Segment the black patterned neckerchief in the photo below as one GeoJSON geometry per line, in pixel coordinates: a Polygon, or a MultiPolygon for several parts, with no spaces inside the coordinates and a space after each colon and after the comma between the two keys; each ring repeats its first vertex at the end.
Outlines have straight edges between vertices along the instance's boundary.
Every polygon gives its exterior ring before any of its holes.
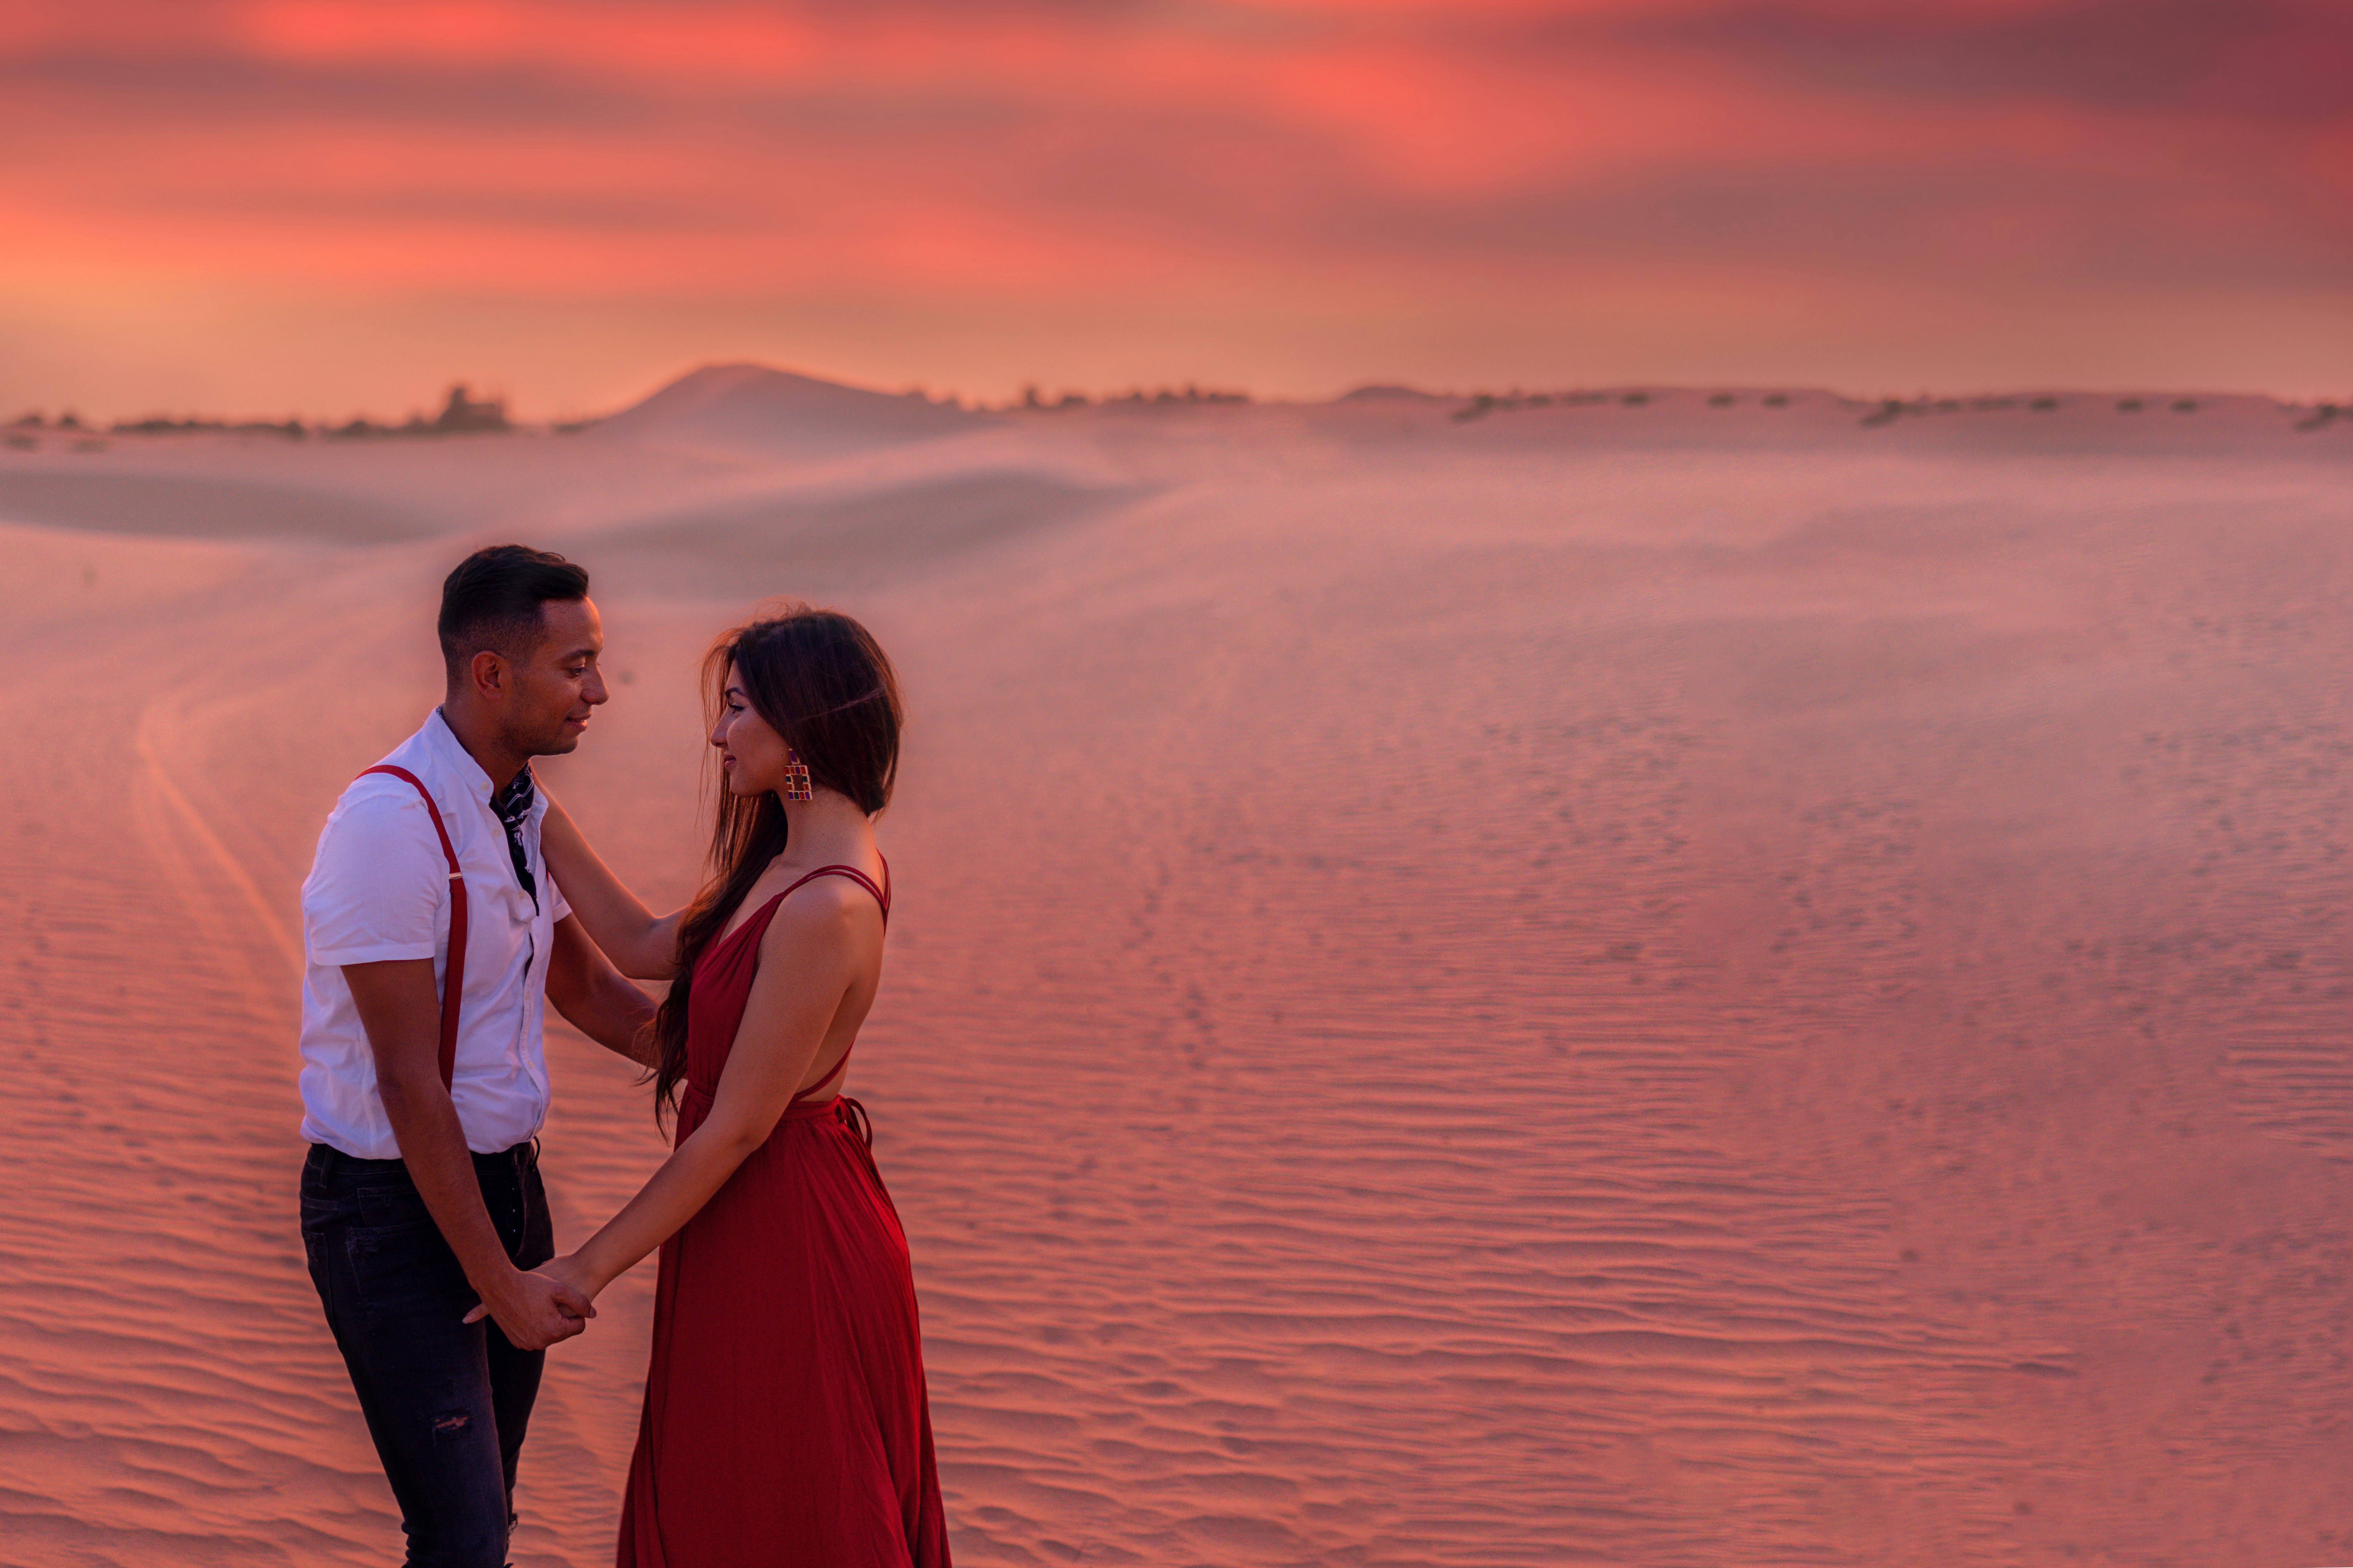
{"type": "Polygon", "coordinates": [[[535,799],[535,781],[527,764],[518,772],[506,788],[493,795],[490,804],[504,828],[519,885],[531,896],[536,912],[539,908],[539,897],[522,837],[522,826],[529,819],[535,799]]]}

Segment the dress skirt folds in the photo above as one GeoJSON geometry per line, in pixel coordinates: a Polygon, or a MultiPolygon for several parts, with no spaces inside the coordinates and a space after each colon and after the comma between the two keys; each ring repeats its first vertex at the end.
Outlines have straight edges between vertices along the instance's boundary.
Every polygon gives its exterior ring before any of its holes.
{"type": "MultiPolygon", "coordinates": [[[[646,1397],[623,1508],[617,1560],[624,1568],[947,1568],[949,1556],[927,1407],[915,1299],[906,1240],[871,1155],[856,1102],[839,1098],[795,1104],[707,1205],[662,1247],[646,1397]]],[[[690,1000],[687,1084],[680,1102],[679,1140],[701,1125],[743,1011],[772,903],[701,955],[690,1000]]]]}

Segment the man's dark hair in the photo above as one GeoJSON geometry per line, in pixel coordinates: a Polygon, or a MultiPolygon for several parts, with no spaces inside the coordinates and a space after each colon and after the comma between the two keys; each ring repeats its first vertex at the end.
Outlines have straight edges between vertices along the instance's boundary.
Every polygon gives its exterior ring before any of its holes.
{"type": "Polygon", "coordinates": [[[550,600],[574,602],[586,599],[590,584],[587,571],[560,555],[513,543],[482,548],[465,559],[445,578],[438,630],[449,680],[457,683],[475,653],[487,649],[519,662],[536,647],[545,623],[542,605],[550,600]]]}

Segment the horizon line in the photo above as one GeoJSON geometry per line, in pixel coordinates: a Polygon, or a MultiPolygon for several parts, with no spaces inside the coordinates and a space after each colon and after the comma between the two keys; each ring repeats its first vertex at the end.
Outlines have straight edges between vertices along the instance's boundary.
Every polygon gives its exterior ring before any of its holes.
{"type": "MultiPolygon", "coordinates": [[[[2286,409],[2314,409],[2353,404],[2353,391],[2346,398],[2302,397],[2259,388],[1981,384],[1967,389],[1917,387],[1902,396],[1883,390],[1864,394],[1821,383],[1621,379],[1604,383],[1536,384],[1522,382],[1489,386],[1433,388],[1402,381],[1370,379],[1322,397],[1296,395],[1261,396],[1245,389],[1200,383],[1130,384],[1112,392],[1025,382],[1019,392],[1001,401],[915,383],[891,388],[753,360],[716,359],[697,363],[660,382],[642,396],[599,413],[506,420],[509,429],[586,427],[624,413],[702,374],[730,369],[754,370],[844,391],[898,400],[916,399],[976,413],[1019,413],[1141,403],[1280,406],[1320,406],[1379,394],[1465,403],[1641,394],[1663,395],[1827,396],[1849,405],[1898,407],[1947,401],[2038,397],[2145,399],[2255,400],[2286,409]]],[[[361,426],[385,433],[430,429],[427,406],[414,405],[396,419],[359,411],[339,417],[289,411],[270,416],[113,411],[88,417],[69,404],[51,416],[37,401],[15,416],[0,416],[0,428],[139,433],[134,426],[172,424],[194,430],[260,430],[297,426],[319,434],[361,426]]],[[[503,412],[510,397],[502,389],[473,399],[474,405],[503,412]]],[[[478,382],[453,379],[444,395],[472,393],[478,382]]]]}

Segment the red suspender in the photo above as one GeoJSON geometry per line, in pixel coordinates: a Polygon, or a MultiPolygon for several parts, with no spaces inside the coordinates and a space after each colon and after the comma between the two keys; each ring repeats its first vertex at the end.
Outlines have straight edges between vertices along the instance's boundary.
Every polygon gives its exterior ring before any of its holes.
{"type": "Polygon", "coordinates": [[[385,763],[363,771],[361,777],[378,773],[401,778],[416,789],[424,801],[448,861],[451,900],[448,951],[442,1000],[438,1051],[440,1075],[446,1089],[452,1087],[468,933],[468,896],[454,847],[432,795],[412,772],[385,763]]]}

